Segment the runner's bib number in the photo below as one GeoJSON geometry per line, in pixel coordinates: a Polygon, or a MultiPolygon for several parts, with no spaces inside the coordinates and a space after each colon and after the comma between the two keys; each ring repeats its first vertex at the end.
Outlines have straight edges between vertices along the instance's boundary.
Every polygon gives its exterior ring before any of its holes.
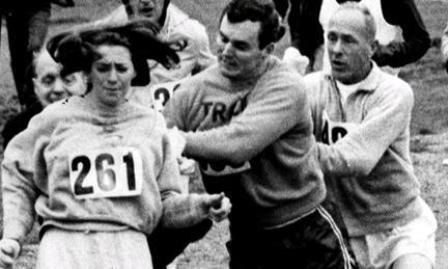
{"type": "Polygon", "coordinates": [[[119,147],[108,149],[83,152],[79,152],[70,156],[69,159],[70,186],[73,193],[77,199],[99,198],[106,197],[119,197],[136,196],[141,194],[143,179],[142,161],[140,153],[136,149],[127,147],[119,147]]]}
{"type": "Polygon", "coordinates": [[[350,132],[353,132],[359,125],[360,124],[349,122],[339,122],[330,120],[327,114],[324,111],[323,118],[323,123],[322,142],[329,145],[335,144],[337,141],[341,139],[350,132]]]}
{"type": "Polygon", "coordinates": [[[178,88],[180,84],[177,82],[168,82],[166,83],[162,83],[155,85],[150,89],[151,93],[152,101],[153,104],[155,109],[159,111],[162,111],[165,105],[171,97],[172,96],[174,91],[178,88]]]}

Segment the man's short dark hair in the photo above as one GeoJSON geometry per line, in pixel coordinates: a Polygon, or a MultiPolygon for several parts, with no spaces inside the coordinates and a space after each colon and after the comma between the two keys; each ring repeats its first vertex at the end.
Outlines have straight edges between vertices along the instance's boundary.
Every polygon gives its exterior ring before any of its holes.
{"type": "Polygon", "coordinates": [[[221,23],[223,18],[226,14],[229,22],[234,23],[239,23],[248,20],[252,22],[261,22],[261,28],[258,36],[259,48],[263,48],[269,44],[279,41],[283,36],[285,32],[285,28],[281,23],[281,19],[275,8],[275,4],[270,0],[232,0],[224,9],[221,15],[220,21],[221,23]]]}

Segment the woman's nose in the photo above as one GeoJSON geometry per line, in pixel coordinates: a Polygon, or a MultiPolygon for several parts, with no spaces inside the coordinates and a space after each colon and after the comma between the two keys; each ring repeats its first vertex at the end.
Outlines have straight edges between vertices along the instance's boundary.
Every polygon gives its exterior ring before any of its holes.
{"type": "Polygon", "coordinates": [[[112,68],[109,73],[108,80],[110,82],[116,82],[118,80],[118,76],[117,72],[115,68],[112,68]]]}

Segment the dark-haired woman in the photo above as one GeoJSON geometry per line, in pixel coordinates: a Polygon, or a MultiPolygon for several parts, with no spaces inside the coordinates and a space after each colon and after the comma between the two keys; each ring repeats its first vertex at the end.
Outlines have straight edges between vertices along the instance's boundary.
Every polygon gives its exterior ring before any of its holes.
{"type": "Polygon", "coordinates": [[[32,119],[28,128],[13,139],[6,149],[2,169],[4,216],[3,238],[0,242],[0,267],[10,266],[18,256],[25,237],[31,229],[35,213],[42,220],[41,239],[36,268],[151,268],[151,256],[146,240],[159,222],[168,227],[182,227],[194,224],[208,217],[223,218],[228,211],[224,206],[226,199],[221,195],[183,195],[177,159],[179,143],[174,143],[166,127],[163,117],[154,111],[127,101],[127,97],[131,84],[144,70],[141,59],[153,58],[167,65],[177,61],[176,55],[170,48],[139,27],[122,26],[88,31],[60,36],[50,42],[49,48],[57,60],[70,72],[80,69],[87,74],[89,89],[85,96],[74,96],[64,101],[49,105],[43,112],[32,119]],[[141,50],[139,46],[146,46],[147,50],[154,50],[152,54],[141,50]]]}

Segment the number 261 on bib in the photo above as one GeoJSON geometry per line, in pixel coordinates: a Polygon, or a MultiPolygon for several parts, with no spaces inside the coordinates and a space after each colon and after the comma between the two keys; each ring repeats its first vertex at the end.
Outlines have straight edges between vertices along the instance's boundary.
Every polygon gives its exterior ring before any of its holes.
{"type": "Polygon", "coordinates": [[[97,198],[108,197],[122,197],[135,196],[141,193],[143,180],[142,161],[139,151],[133,148],[122,147],[92,151],[80,152],[69,157],[70,173],[70,185],[73,193],[77,199],[97,198]]]}

